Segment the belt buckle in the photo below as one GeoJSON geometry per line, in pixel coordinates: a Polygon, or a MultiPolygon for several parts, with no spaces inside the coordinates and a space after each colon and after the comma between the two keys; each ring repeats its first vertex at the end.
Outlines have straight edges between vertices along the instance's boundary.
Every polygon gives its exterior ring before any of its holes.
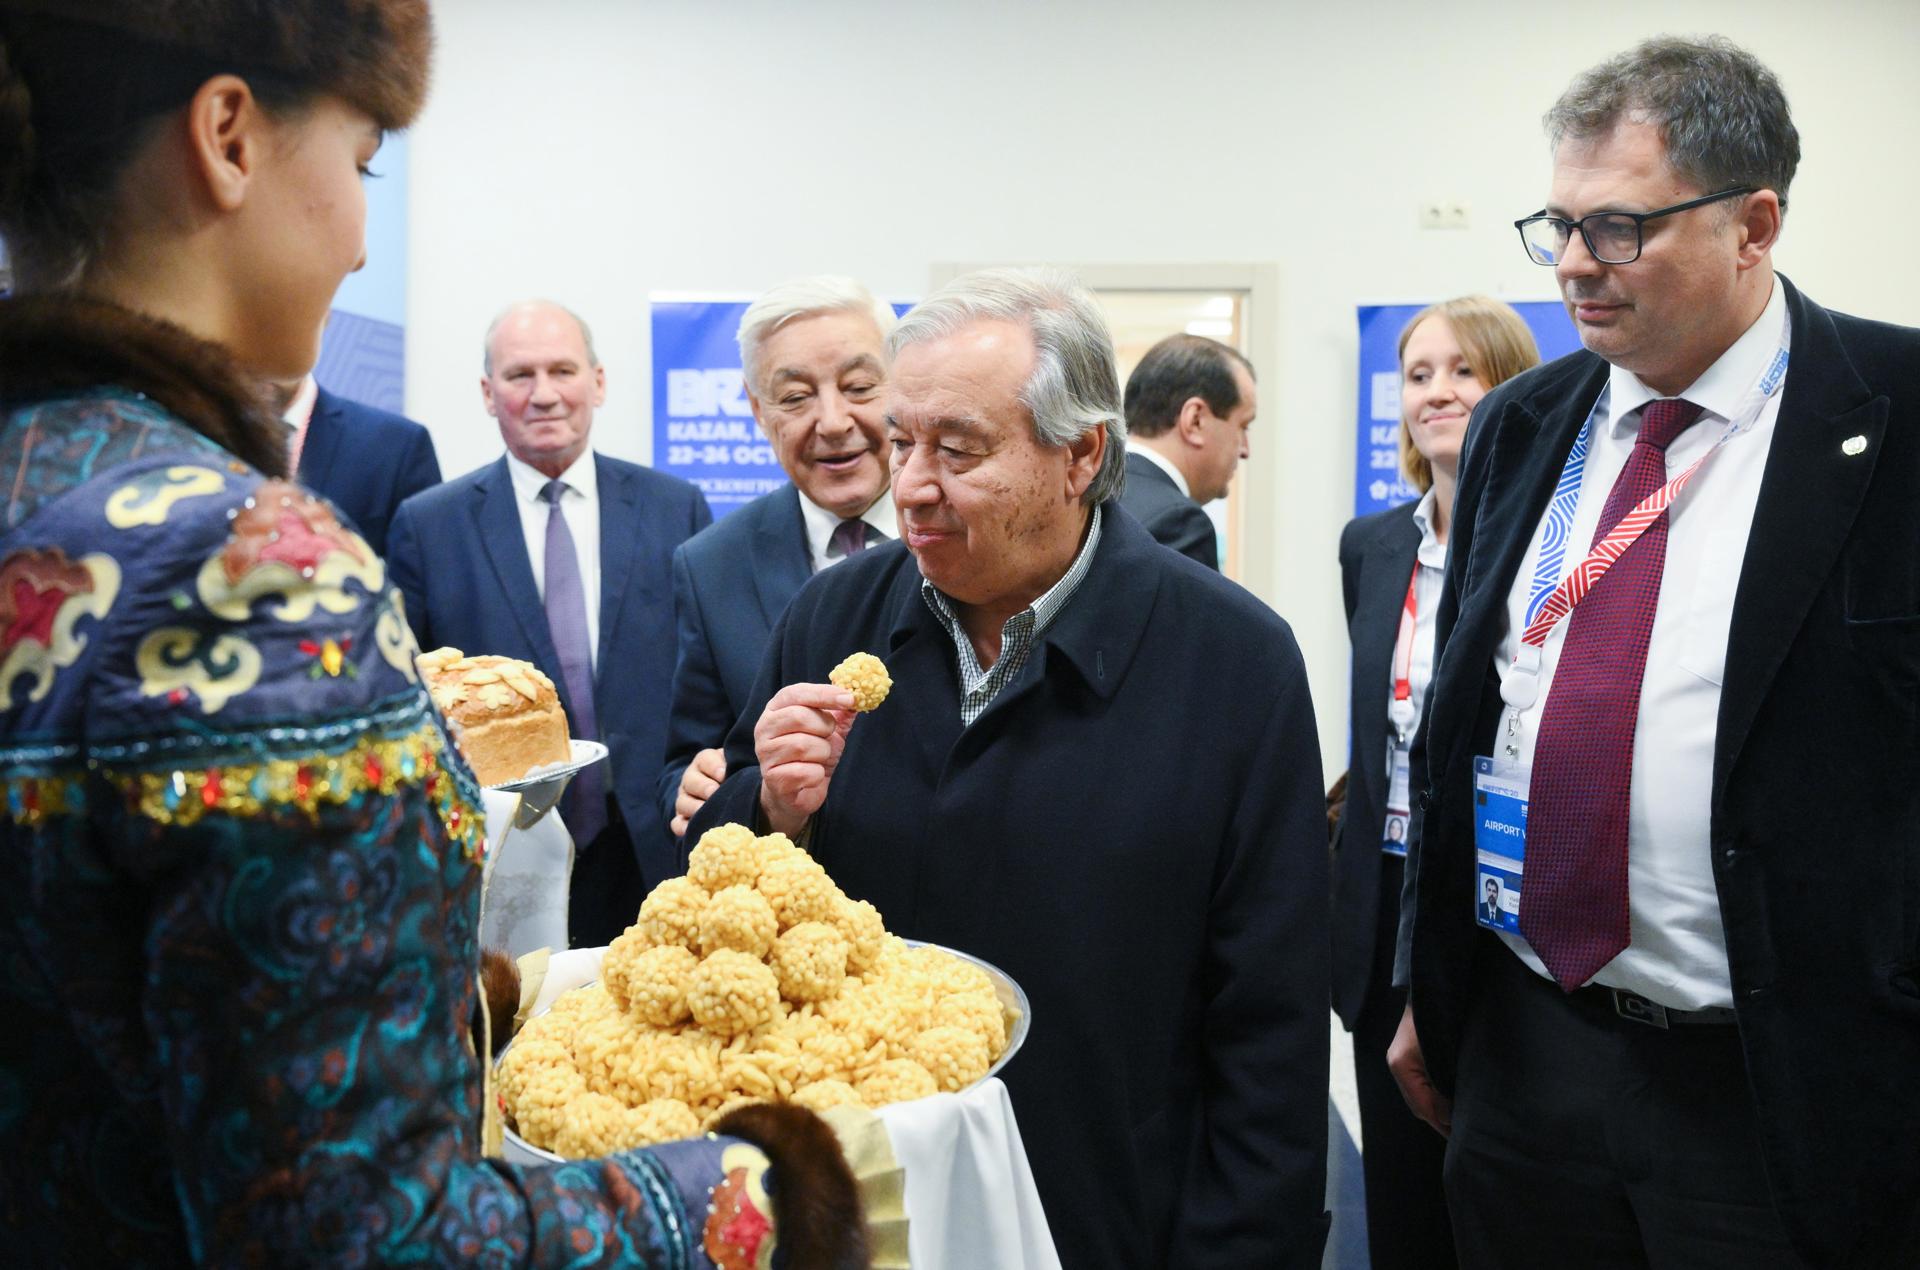
{"type": "Polygon", "coordinates": [[[1669,1028],[1666,1008],[1658,1003],[1626,990],[1611,988],[1615,1013],[1625,1019],[1664,1030],[1669,1028]]]}

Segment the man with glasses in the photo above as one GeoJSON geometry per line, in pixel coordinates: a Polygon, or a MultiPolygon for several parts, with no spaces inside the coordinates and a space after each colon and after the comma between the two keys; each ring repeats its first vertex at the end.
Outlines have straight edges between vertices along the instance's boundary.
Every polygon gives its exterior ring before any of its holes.
{"type": "Polygon", "coordinates": [[[1726,40],[1652,40],[1580,76],[1547,116],[1554,168],[1546,207],[1517,223],[1528,256],[1553,270],[1586,349],[1494,390],[1480,404],[1463,460],[1424,751],[1425,812],[1409,931],[1411,1006],[1389,1059],[1413,1107],[1449,1138],[1445,1178],[1462,1262],[1479,1267],[1920,1265],[1920,589],[1920,334],[1823,310],[1771,269],[1800,143],[1775,76],[1726,40]],[[1483,913],[1475,881],[1497,866],[1518,896],[1518,933],[1483,913]],[[1846,903],[1817,902],[1843,878],[1846,903]]]}

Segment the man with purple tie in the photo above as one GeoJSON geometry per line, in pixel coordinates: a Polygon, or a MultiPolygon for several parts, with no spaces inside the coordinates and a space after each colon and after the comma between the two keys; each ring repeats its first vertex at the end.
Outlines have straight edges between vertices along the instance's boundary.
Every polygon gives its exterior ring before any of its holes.
{"type": "Polygon", "coordinates": [[[1772,268],[1800,146],[1779,81],[1749,53],[1713,37],[1651,40],[1579,76],[1546,117],[1554,163],[1545,207],[1515,223],[1530,260],[1552,269],[1586,349],[1509,381],[1482,399],[1467,437],[1438,632],[1441,650],[1415,763],[1424,822],[1408,872],[1415,901],[1403,928],[1411,1001],[1389,1059],[1413,1108],[1449,1138],[1444,1177],[1461,1264],[1479,1267],[1920,1265],[1920,645],[1920,333],[1823,310],[1772,268]],[[1517,926],[1486,907],[1478,880],[1497,875],[1518,892],[1517,926]]]}
{"type": "Polygon", "coordinates": [[[610,759],[577,775],[560,810],[577,848],[569,905],[569,941],[576,947],[607,943],[633,921],[647,888],[678,871],[678,855],[652,797],[664,755],[674,645],[670,569],[673,550],[713,519],[702,494],[682,480],[590,451],[593,412],[605,399],[606,377],[585,322],[557,304],[537,300],[510,306],[487,330],[481,389],[487,410],[498,422],[508,452],[498,462],[405,501],[392,521],[387,560],[422,648],[451,645],[470,653],[500,654],[534,662],[556,683],[574,737],[605,741],[610,759]]]}

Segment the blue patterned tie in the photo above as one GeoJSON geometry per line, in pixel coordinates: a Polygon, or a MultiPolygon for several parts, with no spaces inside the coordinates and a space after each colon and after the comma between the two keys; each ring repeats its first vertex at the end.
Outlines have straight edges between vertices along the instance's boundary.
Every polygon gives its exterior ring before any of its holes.
{"type": "MultiPolygon", "coordinates": [[[[598,740],[592,660],[587,631],[587,605],[576,549],[561,502],[567,484],[556,478],[549,481],[540,494],[549,505],[545,547],[545,582],[544,605],[550,635],[556,650],[571,709],[569,724],[573,737],[598,740]]],[[[595,764],[576,774],[563,802],[563,817],[578,847],[585,848],[606,824],[605,764],[595,764]]]]}

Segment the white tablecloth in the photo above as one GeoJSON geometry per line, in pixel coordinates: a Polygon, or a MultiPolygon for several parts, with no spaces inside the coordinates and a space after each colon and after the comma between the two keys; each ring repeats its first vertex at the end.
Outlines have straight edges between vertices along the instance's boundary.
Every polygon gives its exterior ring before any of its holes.
{"type": "MultiPolygon", "coordinates": [[[[946,1094],[881,1108],[877,1114],[887,1130],[897,1160],[905,1169],[910,1255],[915,1270],[1057,1270],[1059,1264],[1006,1089],[998,1079],[988,1079],[960,1094],[946,1094]]],[[[602,949],[579,949],[554,954],[532,1013],[546,1009],[562,991],[597,979],[602,949]]]]}

